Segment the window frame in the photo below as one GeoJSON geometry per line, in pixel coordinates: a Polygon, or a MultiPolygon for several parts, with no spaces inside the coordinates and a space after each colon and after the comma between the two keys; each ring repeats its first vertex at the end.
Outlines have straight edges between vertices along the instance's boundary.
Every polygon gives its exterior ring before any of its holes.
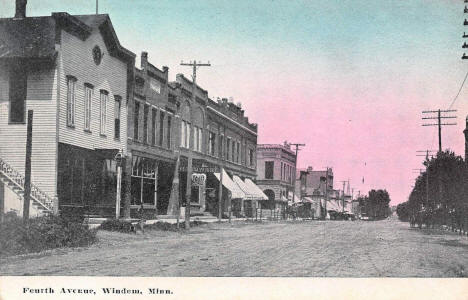
{"type": "Polygon", "coordinates": [[[27,99],[28,79],[28,73],[25,66],[20,63],[14,63],[9,66],[8,74],[9,78],[9,82],[8,87],[9,91],[9,95],[8,124],[26,124],[26,113],[27,107],[26,103],[27,99]],[[16,106],[19,99],[22,103],[22,118],[18,118],[18,120],[12,120],[12,111],[13,103],[14,101],[16,106]],[[22,92],[18,92],[18,86],[19,82],[23,84],[21,91],[22,92]],[[13,101],[12,96],[14,95],[18,98],[13,101]],[[22,74],[24,76],[18,76],[22,74]]]}
{"type": "Polygon", "coordinates": [[[121,127],[122,129],[121,122],[121,113],[122,97],[118,95],[114,95],[114,139],[116,140],[120,140],[121,136],[121,127]],[[116,112],[116,108],[118,104],[118,109],[116,112]],[[117,117],[118,114],[118,119],[117,117]],[[117,125],[118,123],[118,127],[117,125]]]}
{"type": "Polygon", "coordinates": [[[67,127],[74,128],[75,128],[75,124],[76,100],[76,88],[77,78],[71,75],[66,75],[67,81],[67,100],[66,119],[66,123],[67,127]]]}
{"type": "Polygon", "coordinates": [[[107,105],[109,93],[108,91],[101,89],[100,92],[100,135],[102,136],[106,136],[107,124],[107,105]]]}
{"type": "Polygon", "coordinates": [[[89,83],[85,83],[84,86],[84,131],[89,132],[91,132],[92,108],[92,103],[94,92],[94,87],[93,85],[89,83]],[[88,97],[89,94],[89,99],[88,97]]]}

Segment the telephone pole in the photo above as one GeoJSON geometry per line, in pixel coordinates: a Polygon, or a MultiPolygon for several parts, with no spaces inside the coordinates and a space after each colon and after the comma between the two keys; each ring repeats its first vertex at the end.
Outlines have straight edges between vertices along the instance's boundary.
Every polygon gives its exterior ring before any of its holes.
{"type": "Polygon", "coordinates": [[[295,146],[295,166],[293,174],[293,205],[295,202],[296,184],[297,163],[298,153],[299,150],[302,150],[298,148],[301,146],[305,146],[305,144],[295,143],[290,143],[291,146],[295,146]]]}
{"type": "MultiPolygon", "coordinates": [[[[186,194],[185,201],[186,199],[185,220],[185,228],[188,229],[190,228],[191,189],[192,187],[191,183],[192,179],[192,161],[193,159],[192,148],[194,145],[193,136],[194,138],[193,121],[193,109],[190,115],[190,122],[193,130],[190,130],[187,160],[188,160],[187,167],[187,175],[186,194]]],[[[196,99],[196,77],[197,67],[207,66],[211,66],[210,62],[206,63],[197,62],[194,60],[184,64],[183,60],[180,65],[185,66],[190,66],[193,68],[192,81],[192,88],[191,99],[192,104],[194,104],[196,99]]]]}
{"type": "Polygon", "coordinates": [[[438,115],[433,115],[429,117],[422,117],[423,120],[433,119],[437,119],[437,123],[427,124],[422,124],[422,126],[438,126],[439,147],[439,152],[442,152],[442,139],[441,134],[442,126],[445,126],[456,125],[456,123],[442,123],[443,118],[444,119],[451,119],[458,118],[455,116],[445,116],[442,114],[451,112],[455,112],[458,110],[443,110],[437,109],[439,110],[426,111],[422,111],[423,114],[432,114],[436,113],[438,115]]]}
{"type": "MultiPolygon", "coordinates": [[[[425,172],[426,176],[426,205],[429,205],[429,178],[428,169],[428,165],[426,164],[425,172]]],[[[418,154],[416,155],[422,157],[420,156],[426,157],[426,162],[429,158],[429,153],[434,151],[432,150],[418,150],[417,153],[426,153],[425,155],[423,154],[418,154]]],[[[412,169],[415,170],[419,170],[420,174],[422,174],[422,170],[424,169],[412,169]]]]}
{"type": "Polygon", "coordinates": [[[345,188],[347,181],[341,181],[343,185],[343,187],[342,192],[343,190],[342,197],[342,212],[344,212],[345,208],[344,209],[345,205],[345,188]]]}

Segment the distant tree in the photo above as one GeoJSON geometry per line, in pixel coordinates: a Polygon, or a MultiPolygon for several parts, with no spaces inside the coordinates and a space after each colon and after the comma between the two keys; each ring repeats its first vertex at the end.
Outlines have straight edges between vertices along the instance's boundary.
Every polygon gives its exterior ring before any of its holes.
{"type": "Polygon", "coordinates": [[[447,150],[448,151],[438,153],[437,156],[426,160],[424,164],[427,170],[418,177],[410,194],[408,202],[404,208],[408,214],[408,220],[413,224],[417,222],[421,228],[423,224],[427,227],[432,227],[435,225],[449,225],[453,230],[461,228],[460,232],[466,231],[467,225],[468,210],[466,192],[468,191],[467,174],[468,169],[466,164],[460,156],[456,156],[454,152],[447,150]]]}
{"type": "Polygon", "coordinates": [[[404,202],[397,205],[396,212],[399,219],[400,220],[404,222],[408,222],[409,220],[410,215],[409,206],[409,202],[404,202]]]}
{"type": "Polygon", "coordinates": [[[369,204],[370,216],[374,219],[380,219],[387,218],[389,214],[389,208],[390,198],[388,192],[385,190],[380,189],[378,190],[373,190],[369,191],[368,198],[369,204]]]}

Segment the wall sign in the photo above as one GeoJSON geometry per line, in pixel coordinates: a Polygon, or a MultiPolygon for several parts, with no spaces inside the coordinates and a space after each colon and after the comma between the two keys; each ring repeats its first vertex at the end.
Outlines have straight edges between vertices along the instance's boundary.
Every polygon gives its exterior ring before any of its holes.
{"type": "Polygon", "coordinates": [[[205,174],[195,173],[193,174],[192,175],[192,185],[195,186],[204,186],[206,181],[206,176],[205,174]]]}

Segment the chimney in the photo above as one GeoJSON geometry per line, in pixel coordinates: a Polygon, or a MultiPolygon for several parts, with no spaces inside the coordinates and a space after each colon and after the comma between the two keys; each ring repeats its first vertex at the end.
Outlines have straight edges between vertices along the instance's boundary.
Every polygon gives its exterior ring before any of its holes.
{"type": "Polygon", "coordinates": [[[147,64],[148,60],[148,53],[145,51],[144,50],[141,54],[141,69],[146,69],[147,64]]]}
{"type": "Polygon", "coordinates": [[[27,0],[16,0],[16,6],[15,19],[22,19],[26,17],[26,10],[27,0]]]}

